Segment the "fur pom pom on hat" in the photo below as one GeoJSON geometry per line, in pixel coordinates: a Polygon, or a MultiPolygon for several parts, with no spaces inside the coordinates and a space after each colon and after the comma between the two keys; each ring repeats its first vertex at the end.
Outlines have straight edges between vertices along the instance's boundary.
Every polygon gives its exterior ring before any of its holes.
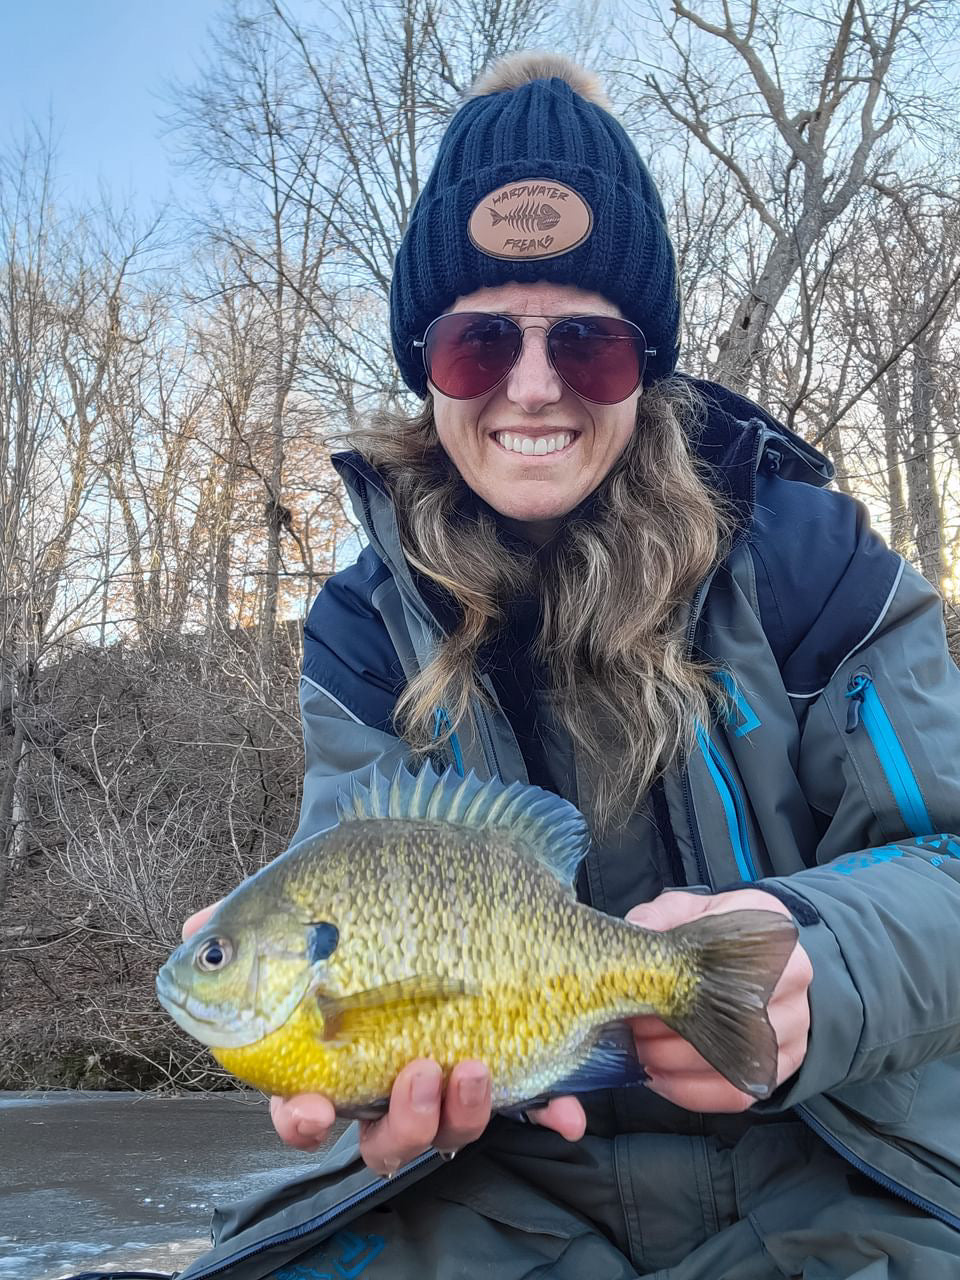
{"type": "Polygon", "coordinates": [[[597,75],[581,67],[566,56],[545,51],[529,51],[506,56],[495,63],[478,77],[465,95],[466,100],[506,90],[513,90],[535,80],[562,79],[581,97],[611,112],[612,105],[597,75]]]}
{"type": "Polygon", "coordinates": [[[675,258],[659,193],[634,144],[614,116],[598,78],[562,55],[532,50],[501,59],[477,79],[443,135],[436,160],[418,200],[396,258],[390,301],[392,346],[406,384],[422,398],[428,390],[421,349],[412,346],[430,322],[464,294],[509,282],[569,284],[605,296],[642,330],[656,354],[649,358],[644,380],[649,383],[670,374],[677,364],[680,316],[675,258]]]}

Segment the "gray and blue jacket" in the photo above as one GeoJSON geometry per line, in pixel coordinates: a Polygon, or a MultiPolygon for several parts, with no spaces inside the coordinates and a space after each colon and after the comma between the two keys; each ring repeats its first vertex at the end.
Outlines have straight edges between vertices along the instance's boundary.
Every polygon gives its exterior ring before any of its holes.
{"type": "MultiPolygon", "coordinates": [[[[709,405],[706,428],[694,447],[739,518],[739,536],[723,563],[698,587],[689,606],[688,649],[714,664],[731,698],[725,722],[701,727],[695,751],[668,771],[628,827],[590,851],[579,891],[599,909],[618,915],[670,885],[711,891],[752,884],[774,893],[791,908],[813,965],[810,1042],[801,1068],[751,1115],[792,1112],[861,1172],[931,1214],[960,1229],[960,836],[960,675],[947,653],[940,597],[871,530],[864,507],[827,486],[833,470],[821,455],[750,402],[713,384],[695,383],[709,405]]],[[[301,699],[307,766],[297,842],[335,823],[337,794],[349,775],[367,776],[375,764],[388,772],[408,754],[393,725],[395,703],[408,678],[429,661],[450,618],[402,556],[394,509],[381,477],[357,454],[335,458],[368,542],[355,566],[329,579],[307,617],[301,699]]],[[[488,700],[444,750],[457,770],[548,786],[576,803],[581,784],[575,752],[553,723],[545,683],[509,681],[513,654],[492,655],[482,678],[488,700]]],[[[359,1165],[350,1133],[334,1152],[327,1177],[308,1177],[276,1202],[260,1201],[221,1220],[215,1257],[253,1248],[272,1231],[278,1257],[404,1185],[401,1177],[389,1185],[359,1165]]],[[[428,1153],[410,1174],[417,1177],[440,1159],[428,1153]]],[[[522,624],[505,645],[524,643],[522,624]]]]}

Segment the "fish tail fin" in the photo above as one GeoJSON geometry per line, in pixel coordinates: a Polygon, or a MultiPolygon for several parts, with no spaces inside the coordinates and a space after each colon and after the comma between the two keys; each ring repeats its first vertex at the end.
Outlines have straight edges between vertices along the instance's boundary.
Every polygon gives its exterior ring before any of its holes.
{"type": "Polygon", "coordinates": [[[758,1099],[767,1098],[777,1084],[778,1043],[767,1013],[767,1003],[798,940],[794,919],[773,911],[745,910],[702,917],[673,929],[667,936],[680,944],[697,979],[692,992],[681,1011],[659,1016],[689,1042],[711,1065],[740,1090],[758,1099]]]}
{"type": "Polygon", "coordinates": [[[489,209],[493,219],[492,226],[495,227],[507,219],[505,216],[492,209],[489,209]]]}

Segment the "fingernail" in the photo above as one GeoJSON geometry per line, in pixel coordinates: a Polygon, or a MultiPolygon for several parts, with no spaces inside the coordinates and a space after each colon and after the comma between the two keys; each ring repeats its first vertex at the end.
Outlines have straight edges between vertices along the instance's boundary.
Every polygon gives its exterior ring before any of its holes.
{"type": "Polygon", "coordinates": [[[479,1107],[486,1099],[488,1080],[487,1076],[463,1077],[458,1082],[458,1098],[462,1106],[469,1108],[479,1107]]]}
{"type": "Polygon", "coordinates": [[[433,1109],[438,1103],[440,1098],[442,1077],[439,1071],[422,1070],[416,1073],[413,1079],[411,1092],[412,1102],[415,1109],[425,1111],[433,1109]]]}

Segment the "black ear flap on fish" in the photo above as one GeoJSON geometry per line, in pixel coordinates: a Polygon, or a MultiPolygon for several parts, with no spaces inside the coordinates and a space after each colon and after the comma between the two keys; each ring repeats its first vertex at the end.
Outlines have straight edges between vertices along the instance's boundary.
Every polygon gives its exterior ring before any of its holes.
{"type": "Polygon", "coordinates": [[[767,1098],[777,1085],[778,1043],[767,1014],[767,1003],[797,942],[797,928],[793,919],[776,912],[753,909],[705,916],[670,930],[668,936],[683,946],[700,978],[682,1012],[659,1015],[700,1053],[702,1057],[737,1088],[757,1099],[767,1098]]]}
{"type": "Polygon", "coordinates": [[[482,782],[472,771],[464,778],[450,768],[440,776],[427,761],[415,776],[401,763],[390,780],[374,767],[368,787],[353,778],[349,790],[338,795],[339,823],[373,819],[404,819],[440,821],[481,830],[500,829],[508,834],[517,851],[535,857],[572,889],[578,869],[589,848],[590,834],[585,817],[573,805],[551,792],[518,781],[505,786],[498,778],[482,782]]]}

